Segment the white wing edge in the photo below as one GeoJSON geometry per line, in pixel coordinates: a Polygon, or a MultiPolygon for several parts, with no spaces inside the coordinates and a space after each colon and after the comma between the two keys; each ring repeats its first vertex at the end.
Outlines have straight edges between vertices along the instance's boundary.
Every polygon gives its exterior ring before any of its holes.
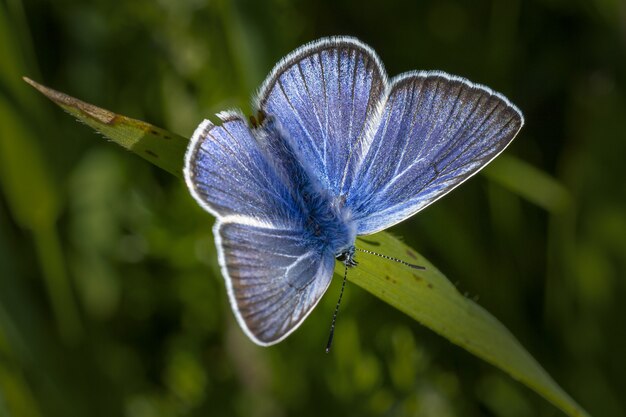
{"type": "MultiPolygon", "coordinates": [[[[261,341],[251,332],[239,310],[233,287],[232,280],[226,267],[225,256],[224,250],[222,244],[222,238],[219,230],[223,223],[219,217],[213,227],[213,233],[215,238],[215,242],[218,254],[218,260],[225,283],[231,308],[239,325],[248,338],[256,344],[260,346],[266,347],[274,345],[282,341],[299,328],[304,321],[312,312],[321,300],[321,296],[314,302],[310,308],[296,324],[288,331],[278,339],[267,342],[261,341]]],[[[322,296],[327,290],[332,280],[334,269],[330,271],[331,278],[322,292],[322,296]]],[[[322,261],[317,273],[323,268],[324,263],[322,261]]]]}
{"type": "MultiPolygon", "coordinates": [[[[418,78],[441,77],[449,81],[453,81],[460,82],[471,88],[482,90],[491,95],[497,97],[506,103],[510,107],[520,115],[521,122],[520,129],[525,123],[524,117],[520,109],[510,101],[507,97],[485,85],[473,82],[464,77],[453,75],[441,70],[417,70],[405,72],[393,77],[390,82],[391,90],[397,84],[406,79],[420,77],[418,78]]],[[[385,97],[388,98],[389,94],[385,97]]]]}
{"type": "MultiPolygon", "coordinates": [[[[386,226],[360,235],[370,235],[387,229],[411,217],[420,211],[428,207],[471,178],[487,166],[507,148],[513,141],[525,123],[524,117],[520,109],[500,93],[493,90],[485,85],[474,83],[463,77],[452,75],[443,71],[435,70],[424,70],[420,71],[410,71],[392,77],[388,91],[389,94],[395,85],[408,78],[419,77],[423,78],[434,77],[442,77],[449,81],[455,81],[460,82],[471,88],[482,90],[491,95],[500,99],[520,116],[520,126],[511,139],[501,150],[474,172],[453,187],[443,193],[426,205],[403,216],[398,216],[398,220],[386,226]]],[[[383,101],[386,105],[389,95],[387,94],[383,101]]]]}
{"type": "Polygon", "coordinates": [[[260,109],[261,105],[261,99],[265,97],[269,90],[274,84],[279,75],[295,63],[301,60],[306,56],[321,50],[331,47],[352,46],[365,50],[373,59],[375,63],[381,71],[381,75],[385,86],[388,86],[388,78],[383,64],[377,53],[368,45],[354,37],[348,36],[332,36],[318,39],[305,44],[297,48],[285,56],[277,63],[269,74],[265,79],[261,86],[253,97],[252,104],[252,108],[256,109],[260,109]]]}
{"type": "MultiPolygon", "coordinates": [[[[196,129],[191,138],[185,154],[183,172],[185,182],[192,196],[201,207],[223,223],[232,223],[236,222],[241,224],[266,228],[271,229],[276,229],[275,225],[251,216],[235,215],[222,216],[206,201],[202,197],[198,192],[195,185],[192,170],[192,160],[202,141],[210,130],[217,126],[206,118],[196,129]]],[[[215,114],[223,123],[234,120],[241,120],[246,123],[245,116],[238,110],[228,110],[215,114]]]]}
{"type": "MultiPolygon", "coordinates": [[[[204,119],[195,130],[192,136],[185,152],[183,172],[185,182],[192,196],[203,209],[211,214],[216,218],[220,217],[216,210],[207,203],[198,193],[195,185],[193,181],[192,164],[192,160],[202,141],[208,132],[215,126],[209,119],[204,119]]],[[[242,116],[242,114],[236,110],[219,112],[217,116],[223,122],[237,118],[242,116]]]]}

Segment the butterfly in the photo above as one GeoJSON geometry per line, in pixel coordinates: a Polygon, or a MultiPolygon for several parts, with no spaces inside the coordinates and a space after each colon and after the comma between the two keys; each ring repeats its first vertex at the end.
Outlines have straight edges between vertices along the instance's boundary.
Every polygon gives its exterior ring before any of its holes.
{"type": "Polygon", "coordinates": [[[525,122],[519,109],[503,96],[489,88],[440,71],[412,71],[388,79],[379,56],[368,46],[352,37],[330,37],[303,45],[278,62],[262,85],[253,102],[257,116],[249,122],[240,111],[226,111],[216,114],[222,123],[202,122],[193,134],[185,158],[184,177],[191,194],[203,208],[217,218],[213,230],[220,265],[234,314],[245,334],[258,345],[268,346],[279,342],[296,330],[319,302],[331,282],[336,258],[348,266],[356,265],[355,237],[384,230],[419,212],[475,174],[506,148],[525,122]]]}

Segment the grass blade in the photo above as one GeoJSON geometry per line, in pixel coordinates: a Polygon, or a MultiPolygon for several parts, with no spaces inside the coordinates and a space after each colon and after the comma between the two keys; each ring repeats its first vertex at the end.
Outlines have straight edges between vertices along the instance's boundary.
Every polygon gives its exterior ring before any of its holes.
{"type": "Polygon", "coordinates": [[[399,240],[388,233],[383,232],[357,239],[358,247],[372,251],[393,254],[404,254],[404,259],[415,264],[426,266],[426,270],[414,270],[394,262],[381,262],[373,257],[359,256],[359,265],[350,276],[350,280],[374,295],[452,342],[504,371],[541,395],[570,416],[589,416],[586,412],[554,381],[534,358],[530,355],[510,332],[493,316],[476,303],[461,294],[453,284],[433,265],[399,240]]]}
{"type": "Polygon", "coordinates": [[[119,115],[44,86],[24,76],[24,80],[77,119],[96,130],[107,138],[147,160],[153,164],[182,179],[182,160],[188,140],[178,135],[173,134],[165,130],[142,121],[119,115]]]}

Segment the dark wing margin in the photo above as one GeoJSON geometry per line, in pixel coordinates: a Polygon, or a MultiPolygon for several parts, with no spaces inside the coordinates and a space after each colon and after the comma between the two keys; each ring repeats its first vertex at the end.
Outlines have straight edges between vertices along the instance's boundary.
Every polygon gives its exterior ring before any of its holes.
{"type": "Polygon", "coordinates": [[[398,76],[394,79],[374,138],[363,158],[357,166],[355,179],[350,187],[347,203],[352,210],[359,234],[368,234],[385,229],[409,217],[443,196],[479,171],[508,146],[522,127],[524,120],[518,108],[502,95],[488,88],[442,72],[413,72],[398,76]]]}

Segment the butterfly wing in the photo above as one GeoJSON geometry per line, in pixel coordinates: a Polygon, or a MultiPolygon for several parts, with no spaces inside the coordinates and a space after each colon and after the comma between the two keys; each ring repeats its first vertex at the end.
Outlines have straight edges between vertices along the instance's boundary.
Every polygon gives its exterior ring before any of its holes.
{"type": "Polygon", "coordinates": [[[356,172],[346,204],[352,208],[358,234],[369,234],[388,228],[421,210],[450,191],[476,173],[506,148],[523,125],[522,113],[503,96],[485,87],[439,72],[415,72],[402,75],[394,79],[376,132],[369,148],[355,168],[356,172]]]}
{"type": "Polygon", "coordinates": [[[356,39],[344,37],[321,39],[296,50],[279,62],[262,86],[257,99],[257,108],[273,118],[282,129],[283,137],[297,153],[299,159],[307,168],[309,176],[320,182],[320,186],[337,196],[344,194],[352,181],[354,160],[359,159],[360,152],[373,130],[374,122],[382,109],[381,105],[387,86],[387,78],[381,63],[374,51],[356,39]]]}
{"type": "Polygon", "coordinates": [[[304,244],[302,231],[261,225],[219,222],[214,230],[218,240],[218,250],[222,272],[226,279],[229,296],[236,316],[240,324],[250,338],[260,345],[271,345],[281,341],[297,328],[317,304],[328,287],[332,277],[335,261],[332,253],[323,252],[314,246],[304,244]]]}
{"type": "Polygon", "coordinates": [[[220,264],[226,283],[232,308],[242,328],[251,339],[262,346],[279,342],[297,328],[318,302],[330,283],[334,266],[334,257],[306,232],[304,217],[301,206],[293,194],[293,184],[278,173],[275,164],[265,153],[239,113],[230,112],[219,115],[223,123],[219,127],[207,121],[201,124],[194,134],[186,156],[185,179],[194,198],[208,211],[217,217],[214,231],[220,264]]]}
{"type": "Polygon", "coordinates": [[[240,215],[247,215],[266,222],[283,222],[290,224],[298,221],[301,211],[291,194],[291,187],[276,172],[275,168],[259,146],[255,137],[244,121],[243,116],[236,112],[224,112],[217,115],[222,121],[222,126],[217,126],[206,120],[199,126],[193,136],[186,155],[185,173],[187,184],[193,195],[202,207],[218,218],[223,218],[240,215]]]}

